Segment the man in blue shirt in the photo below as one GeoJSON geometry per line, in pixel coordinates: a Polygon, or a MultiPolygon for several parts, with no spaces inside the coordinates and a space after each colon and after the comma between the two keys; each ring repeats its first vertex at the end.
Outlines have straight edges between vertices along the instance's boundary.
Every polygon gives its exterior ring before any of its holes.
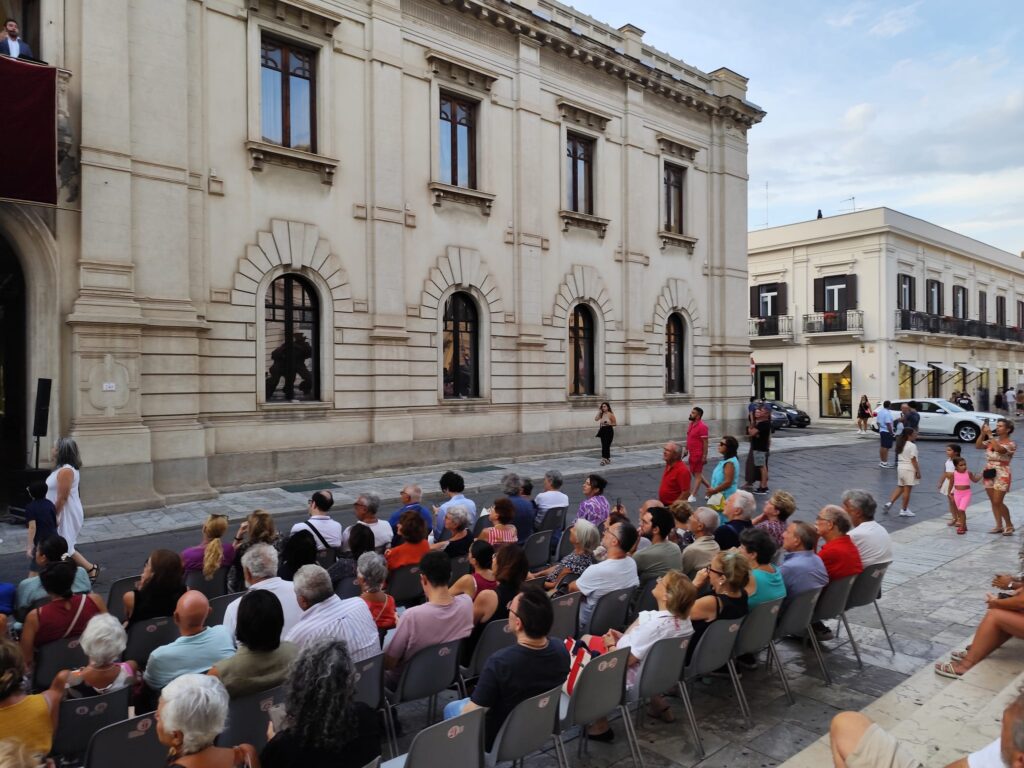
{"type": "Polygon", "coordinates": [[[204,673],[218,662],[235,654],[235,648],[232,636],[222,625],[207,627],[206,622],[211,611],[208,599],[199,590],[189,590],[184,593],[178,602],[173,617],[180,634],[178,639],[153,651],[145,668],[144,681],[153,690],[157,692],[180,675],[190,673],[204,673]]]}
{"type": "Polygon", "coordinates": [[[459,474],[452,471],[446,471],[439,480],[441,492],[448,496],[448,500],[439,506],[433,506],[434,519],[432,525],[435,541],[441,540],[444,530],[444,522],[447,510],[451,506],[458,504],[465,507],[469,513],[469,526],[475,525],[477,514],[477,509],[475,503],[463,495],[465,487],[464,479],[459,474]]]}
{"type": "Polygon", "coordinates": [[[824,587],[829,583],[829,577],[824,563],[814,550],[819,535],[812,524],[800,521],[790,523],[783,535],[783,547],[786,552],[783,562],[779,567],[786,589],[787,600],[803,592],[824,587]]]}
{"type": "Polygon", "coordinates": [[[502,479],[503,491],[513,506],[515,511],[513,522],[517,530],[518,542],[521,546],[534,531],[534,522],[536,514],[536,509],[532,501],[525,498],[521,495],[522,482],[520,476],[514,473],[508,473],[502,479]]]}
{"type": "Polygon", "coordinates": [[[890,410],[891,404],[890,400],[885,400],[876,415],[876,423],[879,429],[880,441],[879,453],[880,459],[879,467],[888,468],[895,465],[888,465],[888,457],[889,449],[893,447],[894,443],[894,420],[890,410]]]}
{"type": "Polygon", "coordinates": [[[388,521],[395,533],[395,537],[393,543],[400,538],[397,533],[398,522],[404,513],[411,510],[417,511],[424,518],[428,532],[433,527],[433,517],[431,511],[420,503],[422,496],[422,490],[420,486],[413,484],[409,484],[404,487],[400,493],[400,497],[404,505],[390,516],[388,521]]]}

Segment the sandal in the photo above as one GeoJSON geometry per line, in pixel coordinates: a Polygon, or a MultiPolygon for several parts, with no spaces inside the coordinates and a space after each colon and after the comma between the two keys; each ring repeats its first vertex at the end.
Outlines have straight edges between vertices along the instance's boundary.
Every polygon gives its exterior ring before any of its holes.
{"type": "Polygon", "coordinates": [[[89,578],[91,582],[97,581],[99,573],[100,573],[101,567],[98,563],[94,563],[91,569],[89,569],[86,571],[89,578]]]}
{"type": "Polygon", "coordinates": [[[962,650],[956,650],[951,652],[950,655],[951,659],[957,661],[961,661],[966,658],[969,652],[969,646],[962,650]]]}
{"type": "Polygon", "coordinates": [[[993,534],[1003,534],[1004,532],[1003,528],[995,528],[990,530],[986,533],[993,534]]]}
{"type": "Polygon", "coordinates": [[[652,707],[648,707],[648,713],[651,717],[666,723],[671,723],[675,722],[674,714],[671,709],[670,705],[666,704],[662,709],[655,711],[652,707]]]}
{"type": "Polygon", "coordinates": [[[957,535],[961,535],[966,534],[967,530],[968,529],[964,526],[958,526],[956,530],[957,535]]]}
{"type": "Polygon", "coordinates": [[[945,662],[934,665],[936,674],[953,679],[959,679],[963,676],[963,672],[957,672],[952,662],[945,662]]]}
{"type": "Polygon", "coordinates": [[[1015,531],[1014,527],[1011,525],[1005,528],[1002,533],[1003,536],[1010,536],[1014,535],[1015,531]]]}
{"type": "Polygon", "coordinates": [[[957,521],[955,520],[953,520],[949,522],[948,521],[947,526],[952,527],[957,525],[957,521]]]}

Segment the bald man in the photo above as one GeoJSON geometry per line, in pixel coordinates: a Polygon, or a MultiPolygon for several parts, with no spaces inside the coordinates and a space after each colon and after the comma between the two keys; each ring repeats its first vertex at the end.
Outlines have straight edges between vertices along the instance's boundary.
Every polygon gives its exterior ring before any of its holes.
{"type": "Polygon", "coordinates": [[[206,622],[211,610],[208,599],[200,591],[190,590],[184,593],[177,603],[173,618],[179,632],[178,639],[153,651],[145,667],[144,678],[146,684],[156,692],[181,675],[189,673],[204,673],[220,661],[234,655],[235,649],[231,634],[222,626],[207,627],[206,622]]]}

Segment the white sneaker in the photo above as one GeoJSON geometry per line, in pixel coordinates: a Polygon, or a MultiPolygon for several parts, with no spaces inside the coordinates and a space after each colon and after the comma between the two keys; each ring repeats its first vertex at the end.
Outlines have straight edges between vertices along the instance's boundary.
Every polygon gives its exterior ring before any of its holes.
{"type": "Polygon", "coordinates": [[[878,466],[881,468],[888,468],[889,466],[888,464],[884,462],[880,462],[878,466]]]}
{"type": "Polygon", "coordinates": [[[912,517],[917,516],[910,509],[904,509],[899,512],[899,517],[912,517]]]}
{"type": "Polygon", "coordinates": [[[687,500],[689,504],[690,503],[695,503],[697,500],[696,496],[690,495],[687,500]]]}
{"type": "Polygon", "coordinates": [[[892,502],[886,502],[883,506],[883,511],[887,513],[888,513],[892,505],[892,502]]]}

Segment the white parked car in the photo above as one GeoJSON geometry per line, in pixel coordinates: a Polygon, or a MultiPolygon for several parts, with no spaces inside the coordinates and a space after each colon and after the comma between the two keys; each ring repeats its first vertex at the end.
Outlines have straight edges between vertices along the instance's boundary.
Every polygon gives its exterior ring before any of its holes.
{"type": "MultiPolygon", "coordinates": [[[[901,415],[900,406],[905,402],[917,402],[920,417],[919,432],[922,436],[934,436],[951,437],[963,442],[974,442],[981,430],[982,425],[987,421],[993,432],[997,420],[1004,417],[998,414],[988,412],[968,411],[949,401],[941,398],[909,398],[889,401],[894,420],[898,421],[901,415]]],[[[873,431],[878,432],[876,419],[872,418],[869,423],[873,431]]],[[[875,414],[882,406],[880,402],[875,405],[875,414]]]]}

